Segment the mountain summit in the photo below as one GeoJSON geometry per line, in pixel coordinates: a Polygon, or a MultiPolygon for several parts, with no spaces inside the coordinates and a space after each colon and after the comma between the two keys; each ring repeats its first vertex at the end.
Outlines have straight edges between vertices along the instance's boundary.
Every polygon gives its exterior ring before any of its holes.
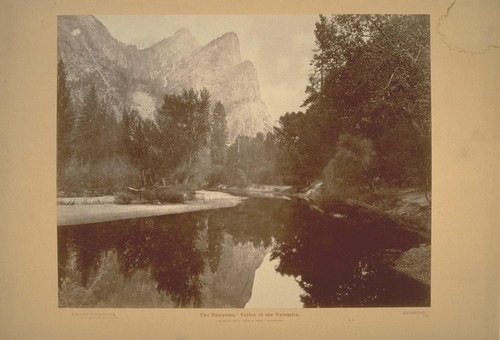
{"type": "Polygon", "coordinates": [[[133,45],[127,45],[115,39],[101,22],[92,16],[58,16],[58,58],[63,60],[67,68],[68,78],[76,106],[80,105],[92,82],[102,97],[104,97],[118,115],[124,106],[137,109],[143,117],[152,117],[156,108],[160,106],[165,93],[178,93],[184,89],[193,88],[198,91],[205,87],[210,92],[213,101],[220,100],[226,108],[229,138],[230,142],[238,135],[254,135],[271,129],[272,121],[265,104],[261,99],[257,72],[251,61],[241,61],[239,38],[234,32],[225,33],[202,47],[188,29],[182,27],[172,36],[162,40],[148,48],[140,49],[133,45]]]}

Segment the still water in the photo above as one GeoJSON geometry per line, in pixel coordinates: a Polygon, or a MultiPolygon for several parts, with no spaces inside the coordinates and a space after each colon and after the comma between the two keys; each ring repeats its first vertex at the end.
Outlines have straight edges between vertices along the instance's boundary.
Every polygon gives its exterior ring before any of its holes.
{"type": "Polygon", "coordinates": [[[395,272],[388,263],[404,251],[419,245],[422,241],[418,236],[407,232],[388,222],[370,223],[354,222],[352,218],[338,219],[324,215],[312,209],[304,202],[265,198],[249,198],[236,207],[191,213],[73,226],[58,226],[59,307],[171,307],[242,308],[345,307],[430,306],[430,288],[395,272]]]}

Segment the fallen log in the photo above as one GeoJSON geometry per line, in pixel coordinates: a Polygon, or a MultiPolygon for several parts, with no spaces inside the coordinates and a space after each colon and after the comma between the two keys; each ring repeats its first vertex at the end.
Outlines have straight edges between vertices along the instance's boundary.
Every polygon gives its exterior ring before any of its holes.
{"type": "Polygon", "coordinates": [[[139,193],[145,190],[145,188],[138,189],[131,187],[127,187],[128,190],[134,193],[139,193]]]}

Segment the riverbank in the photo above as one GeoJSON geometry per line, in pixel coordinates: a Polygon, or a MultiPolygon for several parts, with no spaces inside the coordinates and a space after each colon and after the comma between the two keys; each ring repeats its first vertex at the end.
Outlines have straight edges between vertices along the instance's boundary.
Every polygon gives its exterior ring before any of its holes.
{"type": "Polygon", "coordinates": [[[375,220],[393,222],[400,226],[401,228],[418,235],[422,238],[422,242],[419,246],[403,252],[388,262],[393,269],[402,274],[429,286],[431,278],[431,205],[430,200],[431,194],[416,190],[401,190],[396,189],[379,191],[377,198],[369,203],[350,198],[341,199],[325,195],[322,182],[316,182],[301,192],[296,194],[296,196],[309,202],[312,208],[337,218],[345,218],[349,215],[361,215],[363,220],[375,220]]]}
{"type": "Polygon", "coordinates": [[[365,220],[388,220],[396,223],[408,231],[418,234],[428,241],[430,241],[431,229],[431,205],[430,200],[431,194],[416,190],[391,189],[379,190],[376,195],[371,195],[368,200],[349,197],[340,197],[326,193],[321,182],[315,182],[311,186],[296,194],[296,196],[309,202],[312,207],[326,214],[334,216],[338,215],[345,216],[350,214],[363,216],[365,220]]]}
{"type": "Polygon", "coordinates": [[[430,286],[431,282],[431,249],[430,245],[421,244],[420,247],[412,248],[402,254],[393,264],[393,269],[426,285],[430,286]]]}
{"type": "Polygon", "coordinates": [[[105,222],[144,217],[186,213],[190,212],[233,207],[237,205],[247,198],[235,196],[225,193],[209,191],[196,191],[196,200],[180,204],[164,204],[160,205],[146,204],[141,204],[121,205],[112,203],[109,195],[104,199],[100,197],[74,198],[70,198],[58,199],[57,212],[57,225],[61,226],[105,222]]]}
{"type": "Polygon", "coordinates": [[[107,204],[112,204],[116,201],[114,196],[99,196],[97,197],[58,197],[57,200],[57,204],[60,205],[82,205],[107,204]]]}

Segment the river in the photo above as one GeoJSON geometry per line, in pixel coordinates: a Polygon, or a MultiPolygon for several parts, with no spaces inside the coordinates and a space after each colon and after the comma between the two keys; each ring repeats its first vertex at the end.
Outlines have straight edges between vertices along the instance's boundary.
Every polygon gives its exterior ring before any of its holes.
{"type": "Polygon", "coordinates": [[[249,198],[236,207],[188,213],[91,224],[58,227],[59,307],[148,307],[251,308],[351,307],[430,306],[430,288],[393,270],[390,263],[403,252],[424,242],[419,236],[408,232],[389,222],[362,222],[352,218],[333,218],[310,208],[304,201],[266,198],[249,198]]]}

